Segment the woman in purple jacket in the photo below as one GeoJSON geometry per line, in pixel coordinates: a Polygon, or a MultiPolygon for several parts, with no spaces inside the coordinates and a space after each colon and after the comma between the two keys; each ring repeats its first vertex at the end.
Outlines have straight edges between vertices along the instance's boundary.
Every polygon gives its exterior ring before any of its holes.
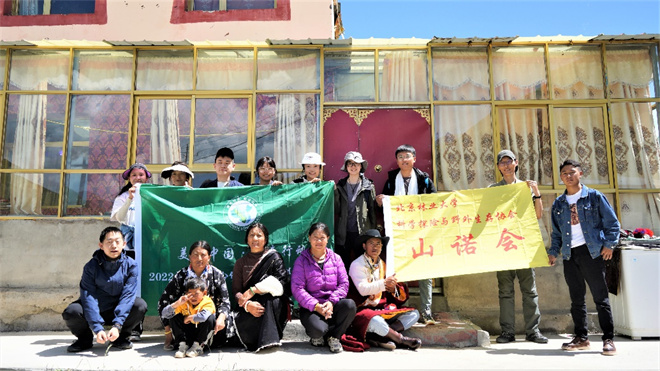
{"type": "Polygon", "coordinates": [[[329,228],[323,223],[317,222],[312,225],[308,234],[310,248],[303,251],[295,262],[291,278],[292,292],[294,297],[300,305],[300,319],[313,346],[324,346],[326,341],[332,353],[337,353],[342,351],[340,339],[355,318],[356,306],[353,300],[346,298],[349,286],[349,282],[345,267],[340,257],[327,247],[327,243],[330,236],[329,228]]]}

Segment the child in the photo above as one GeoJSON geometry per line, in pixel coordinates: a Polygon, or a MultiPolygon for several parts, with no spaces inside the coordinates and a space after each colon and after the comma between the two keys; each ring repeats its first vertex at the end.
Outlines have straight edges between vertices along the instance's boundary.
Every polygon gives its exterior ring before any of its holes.
{"type": "Polygon", "coordinates": [[[175,358],[194,357],[203,354],[203,345],[209,345],[213,335],[215,320],[215,306],[212,300],[207,294],[207,284],[203,279],[196,277],[188,279],[185,283],[186,294],[182,296],[175,302],[169,305],[163,309],[162,316],[170,320],[170,324],[175,340],[179,342],[179,349],[175,354],[175,358]]]}
{"type": "Polygon", "coordinates": [[[321,161],[321,157],[318,153],[310,152],[305,154],[301,162],[303,171],[303,175],[300,177],[293,180],[294,183],[317,182],[321,181],[320,176],[323,167],[325,163],[321,161]]]}

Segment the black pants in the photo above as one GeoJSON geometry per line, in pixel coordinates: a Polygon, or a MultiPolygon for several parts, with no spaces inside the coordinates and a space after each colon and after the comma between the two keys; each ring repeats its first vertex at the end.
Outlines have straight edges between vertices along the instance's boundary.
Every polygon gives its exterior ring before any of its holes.
{"type": "MultiPolygon", "coordinates": [[[[80,340],[93,342],[93,333],[89,325],[84,316],[83,307],[79,300],[70,304],[63,312],[62,316],[67,326],[73,334],[80,340]]],[[[120,333],[120,337],[128,338],[133,328],[143,321],[147,308],[147,303],[141,298],[136,298],[133,306],[123,325],[120,333]]],[[[100,313],[106,325],[112,325],[112,322],[115,317],[114,308],[100,313]]]]}
{"type": "Polygon", "coordinates": [[[356,313],[356,306],[354,301],[350,299],[342,299],[333,307],[333,314],[331,318],[327,320],[316,312],[312,312],[304,308],[300,308],[300,320],[304,327],[309,338],[333,337],[340,339],[352,322],[356,313]]]}
{"type": "Polygon", "coordinates": [[[185,316],[178,314],[169,320],[175,341],[175,347],[180,342],[185,341],[188,346],[192,346],[193,342],[197,342],[201,345],[208,344],[210,339],[213,335],[215,324],[215,314],[211,314],[206,321],[196,324],[192,323],[186,324],[184,322],[185,316]]]}
{"type": "Polygon", "coordinates": [[[587,338],[588,332],[587,322],[586,291],[585,280],[588,285],[593,297],[594,302],[596,306],[600,326],[603,333],[602,340],[613,339],[613,318],[608,295],[608,290],[605,275],[605,264],[602,257],[592,258],[586,245],[582,245],[572,249],[570,259],[563,261],[565,279],[568,286],[571,299],[571,313],[575,328],[575,335],[582,338],[587,338]]]}

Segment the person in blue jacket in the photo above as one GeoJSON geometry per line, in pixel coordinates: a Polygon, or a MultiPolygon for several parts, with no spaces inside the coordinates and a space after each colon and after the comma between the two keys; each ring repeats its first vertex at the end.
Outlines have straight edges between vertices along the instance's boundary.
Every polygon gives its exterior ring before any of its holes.
{"type": "Polygon", "coordinates": [[[67,326],[78,339],[67,348],[67,352],[79,352],[92,348],[94,337],[100,345],[110,341],[113,347],[123,350],[133,348],[129,338],[134,327],[143,320],[147,309],[147,303],[142,299],[137,297],[138,271],[137,263],[123,252],[126,244],[120,229],[112,226],[106,228],[101,232],[99,240],[99,249],[93,253],[92,259],[84,266],[80,286],[80,298],[71,304],[63,311],[62,316],[67,326]],[[109,330],[104,329],[104,325],[111,326],[109,330]]]}

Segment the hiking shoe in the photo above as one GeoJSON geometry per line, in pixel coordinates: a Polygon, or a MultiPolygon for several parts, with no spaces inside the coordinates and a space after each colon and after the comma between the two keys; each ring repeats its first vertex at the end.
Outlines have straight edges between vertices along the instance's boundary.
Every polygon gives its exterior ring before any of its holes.
{"type": "Polygon", "coordinates": [[[499,343],[506,343],[515,342],[515,335],[512,333],[507,332],[503,332],[501,335],[496,338],[496,342],[499,343]]]}
{"type": "Polygon", "coordinates": [[[431,313],[425,312],[421,314],[419,321],[420,322],[426,325],[435,325],[436,323],[431,313]]]}
{"type": "Polygon", "coordinates": [[[85,340],[78,339],[73,343],[67,347],[67,352],[75,353],[83,351],[89,349],[93,347],[93,342],[90,340],[85,341],[85,340]]]}
{"type": "Polygon", "coordinates": [[[334,337],[329,337],[327,342],[331,352],[334,353],[339,353],[343,351],[343,348],[340,342],[340,340],[334,337]]]}
{"type": "Polygon", "coordinates": [[[163,347],[163,349],[167,351],[171,351],[174,350],[174,345],[172,344],[165,344],[163,347]]]}
{"type": "Polygon", "coordinates": [[[586,338],[581,338],[577,336],[573,338],[571,342],[562,344],[562,349],[565,350],[571,351],[580,350],[586,350],[590,349],[590,343],[588,339],[586,338]]]}
{"type": "Polygon", "coordinates": [[[131,334],[128,339],[129,341],[133,342],[137,342],[141,341],[141,334],[139,331],[133,330],[131,334]]]}
{"type": "Polygon", "coordinates": [[[129,339],[121,336],[115,340],[112,345],[113,347],[122,350],[132,349],[133,345],[129,339]]]}
{"type": "Polygon", "coordinates": [[[177,358],[185,358],[188,348],[187,344],[183,341],[179,343],[179,348],[177,352],[175,353],[174,357],[177,358]]]}
{"type": "Polygon", "coordinates": [[[543,344],[548,343],[548,338],[544,336],[539,332],[538,331],[534,333],[526,336],[526,341],[528,341],[543,344]]]}
{"type": "Polygon", "coordinates": [[[321,338],[311,338],[310,341],[311,345],[317,347],[321,347],[325,345],[325,341],[323,337],[319,337],[321,338]]]}
{"type": "Polygon", "coordinates": [[[194,358],[195,357],[203,354],[203,348],[198,342],[194,342],[190,349],[184,354],[188,357],[194,358]]]}
{"type": "Polygon", "coordinates": [[[606,355],[611,356],[616,354],[616,348],[614,344],[612,339],[608,339],[603,341],[603,348],[602,355],[606,355]]]}

